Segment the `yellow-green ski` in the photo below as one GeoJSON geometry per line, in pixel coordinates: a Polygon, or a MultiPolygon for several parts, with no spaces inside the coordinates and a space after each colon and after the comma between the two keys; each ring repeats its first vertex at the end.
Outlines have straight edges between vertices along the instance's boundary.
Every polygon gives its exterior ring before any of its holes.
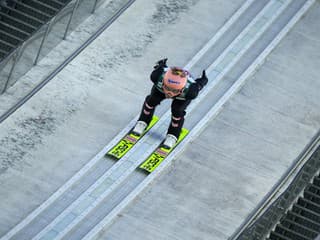
{"type": "Polygon", "coordinates": [[[154,126],[159,119],[158,117],[154,115],[152,119],[152,120],[147,128],[141,136],[137,136],[132,133],[132,129],[111,149],[108,151],[107,155],[111,156],[117,159],[121,159],[145,134],[146,133],[154,126]]]}
{"type": "Polygon", "coordinates": [[[139,168],[144,170],[148,172],[149,173],[153,172],[161,163],[173,150],[187,135],[189,132],[190,131],[184,128],[183,128],[180,135],[178,140],[174,147],[169,149],[163,147],[162,143],[158,146],[156,150],[150,155],[146,161],[139,166],[139,168]]]}

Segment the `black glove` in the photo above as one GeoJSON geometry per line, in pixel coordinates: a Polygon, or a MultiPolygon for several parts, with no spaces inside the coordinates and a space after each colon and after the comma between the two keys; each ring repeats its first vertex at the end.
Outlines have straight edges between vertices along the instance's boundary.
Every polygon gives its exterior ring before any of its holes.
{"type": "Polygon", "coordinates": [[[206,84],[205,82],[206,85],[208,81],[208,78],[207,78],[205,70],[203,70],[201,78],[206,80],[206,84]]]}
{"type": "Polygon", "coordinates": [[[160,67],[165,68],[163,67],[167,67],[166,62],[167,62],[167,58],[166,58],[159,60],[154,67],[154,69],[156,69],[160,67]]]}
{"type": "Polygon", "coordinates": [[[207,78],[205,70],[203,70],[201,78],[196,79],[196,81],[198,85],[199,90],[201,90],[208,82],[208,78],[207,78]]]}

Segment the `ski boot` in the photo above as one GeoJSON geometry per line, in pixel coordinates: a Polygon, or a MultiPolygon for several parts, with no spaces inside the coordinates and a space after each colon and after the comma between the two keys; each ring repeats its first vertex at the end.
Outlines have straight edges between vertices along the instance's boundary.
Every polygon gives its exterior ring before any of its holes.
{"type": "Polygon", "coordinates": [[[147,123],[143,121],[138,121],[135,126],[133,130],[132,129],[132,133],[138,136],[141,136],[147,127],[147,123]]]}
{"type": "Polygon", "coordinates": [[[173,148],[175,145],[177,141],[177,139],[174,135],[170,134],[167,134],[165,141],[163,143],[163,147],[167,149],[173,148]]]}

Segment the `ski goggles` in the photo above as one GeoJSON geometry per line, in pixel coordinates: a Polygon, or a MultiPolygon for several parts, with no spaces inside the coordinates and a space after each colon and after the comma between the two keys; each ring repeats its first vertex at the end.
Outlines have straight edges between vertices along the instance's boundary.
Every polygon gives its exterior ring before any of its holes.
{"type": "Polygon", "coordinates": [[[172,74],[177,75],[184,78],[185,77],[187,76],[187,72],[185,70],[175,67],[171,69],[172,74]]]}

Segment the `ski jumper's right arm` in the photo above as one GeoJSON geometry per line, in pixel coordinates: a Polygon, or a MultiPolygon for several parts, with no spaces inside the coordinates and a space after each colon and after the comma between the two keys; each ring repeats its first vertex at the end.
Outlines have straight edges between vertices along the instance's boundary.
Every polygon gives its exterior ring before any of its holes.
{"type": "Polygon", "coordinates": [[[160,77],[164,72],[165,70],[163,69],[167,68],[167,63],[166,65],[167,58],[161,60],[159,60],[154,67],[154,69],[151,74],[150,77],[151,81],[155,84],[157,84],[158,81],[160,77]]]}

